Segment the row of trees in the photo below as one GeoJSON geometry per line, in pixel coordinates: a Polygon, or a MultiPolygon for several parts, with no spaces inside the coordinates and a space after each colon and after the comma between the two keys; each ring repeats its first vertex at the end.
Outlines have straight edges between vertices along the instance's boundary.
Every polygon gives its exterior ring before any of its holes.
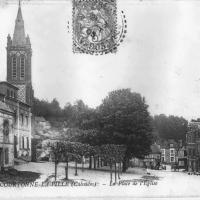
{"type": "MultiPolygon", "coordinates": [[[[113,167],[114,165],[115,182],[114,180],[115,184],[117,182],[117,178],[120,179],[121,168],[121,164],[123,160],[125,153],[125,147],[121,145],[107,144],[108,145],[96,146],[94,147],[87,144],[84,144],[76,142],[70,142],[57,141],[49,143],[48,142],[48,147],[52,148],[51,149],[51,153],[53,154],[53,158],[55,165],[55,181],[57,177],[57,167],[59,162],[63,161],[66,163],[65,170],[65,180],[69,180],[68,172],[69,168],[69,163],[70,161],[74,161],[75,165],[75,174],[77,177],[78,173],[78,166],[77,168],[78,163],[82,163],[82,172],[84,168],[84,163],[85,158],[89,158],[94,157],[92,158],[97,159],[105,164],[109,164],[110,168],[110,184],[112,184],[113,180],[113,167]]],[[[102,166],[102,164],[98,166],[102,166]]]]}

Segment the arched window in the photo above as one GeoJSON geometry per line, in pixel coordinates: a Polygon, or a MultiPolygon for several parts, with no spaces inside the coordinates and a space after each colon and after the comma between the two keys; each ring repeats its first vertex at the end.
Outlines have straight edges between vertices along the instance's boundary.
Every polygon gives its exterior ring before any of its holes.
{"type": "Polygon", "coordinates": [[[20,58],[20,79],[24,79],[25,77],[25,57],[23,56],[21,57],[20,58]]]}
{"type": "Polygon", "coordinates": [[[15,55],[13,58],[12,56],[12,78],[15,79],[17,78],[17,59],[15,55]]]}

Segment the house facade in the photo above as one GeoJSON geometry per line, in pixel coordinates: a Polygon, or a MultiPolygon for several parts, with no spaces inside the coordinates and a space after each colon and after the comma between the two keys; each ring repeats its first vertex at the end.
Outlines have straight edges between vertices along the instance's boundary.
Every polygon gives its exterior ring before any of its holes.
{"type": "MultiPolygon", "coordinates": [[[[24,21],[22,15],[21,6],[19,1],[17,17],[15,21],[15,25],[13,37],[8,34],[7,41],[7,80],[0,82],[0,103],[7,108],[7,113],[6,117],[10,119],[8,120],[9,140],[9,154],[14,154],[9,156],[9,161],[10,165],[15,160],[10,158],[27,160],[28,162],[31,158],[31,131],[32,127],[31,120],[32,116],[31,111],[33,96],[31,68],[31,60],[32,52],[30,40],[29,36],[25,36],[24,21]]],[[[0,115],[5,116],[5,110],[0,110],[0,115]]],[[[3,146],[8,145],[5,140],[1,140],[3,146]]],[[[3,128],[0,133],[4,138],[3,128]]],[[[4,120],[0,122],[4,125],[4,120]]],[[[0,165],[3,165],[2,161],[0,165]]]]}
{"type": "Polygon", "coordinates": [[[0,101],[0,170],[7,167],[13,167],[14,163],[14,132],[13,125],[14,113],[5,103],[0,101]]]}
{"type": "Polygon", "coordinates": [[[173,166],[176,165],[177,167],[185,169],[187,166],[187,155],[186,146],[184,145],[183,144],[182,140],[175,141],[174,139],[167,139],[169,140],[164,140],[159,142],[161,150],[161,162],[164,164],[169,164],[173,166]]]}
{"type": "Polygon", "coordinates": [[[178,154],[178,163],[179,169],[187,169],[187,150],[186,146],[183,146],[179,149],[178,154]]]}
{"type": "Polygon", "coordinates": [[[161,152],[161,162],[164,163],[175,163],[177,159],[177,143],[173,140],[167,140],[169,141],[165,141],[160,144],[161,152]]]}
{"type": "Polygon", "coordinates": [[[188,171],[191,172],[196,172],[200,171],[200,119],[196,120],[194,120],[190,122],[188,126],[188,130],[186,138],[187,146],[187,157],[188,171]]]}
{"type": "Polygon", "coordinates": [[[161,151],[159,145],[155,144],[151,145],[151,153],[150,151],[149,155],[145,156],[144,161],[144,163],[145,167],[150,168],[159,169],[159,168],[161,161],[161,151]]]}

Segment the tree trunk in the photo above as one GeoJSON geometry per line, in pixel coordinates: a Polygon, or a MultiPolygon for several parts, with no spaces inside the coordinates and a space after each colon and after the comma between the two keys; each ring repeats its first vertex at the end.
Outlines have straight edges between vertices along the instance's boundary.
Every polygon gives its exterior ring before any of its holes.
{"type": "Polygon", "coordinates": [[[123,161],[122,172],[126,172],[127,168],[128,170],[128,165],[129,159],[125,156],[123,161]]]}
{"type": "Polygon", "coordinates": [[[115,161],[115,185],[117,182],[117,165],[115,161]]]}
{"type": "Polygon", "coordinates": [[[110,162],[110,185],[112,185],[112,162],[110,162]]]}
{"type": "Polygon", "coordinates": [[[103,167],[103,161],[101,157],[101,167],[103,167]]]}
{"type": "Polygon", "coordinates": [[[77,169],[77,161],[75,161],[75,176],[78,176],[77,169]]]}
{"type": "Polygon", "coordinates": [[[67,158],[65,170],[65,176],[67,177],[65,177],[67,181],[68,179],[68,158],[67,158]]]}
{"type": "Polygon", "coordinates": [[[92,157],[90,155],[89,160],[89,169],[92,169],[92,157]]]}
{"type": "Polygon", "coordinates": [[[55,161],[55,182],[57,178],[57,161],[55,161]]]}
{"type": "Polygon", "coordinates": [[[93,159],[94,157],[94,169],[96,169],[96,157],[94,155],[93,159]]]}
{"type": "Polygon", "coordinates": [[[119,171],[121,174],[122,176],[122,163],[120,161],[119,166],[119,171]]]}
{"type": "Polygon", "coordinates": [[[97,162],[97,166],[99,169],[100,165],[100,157],[98,155],[97,160],[98,158],[97,162]]]}
{"type": "Polygon", "coordinates": [[[82,173],[84,170],[84,157],[82,157],[82,173]]]}
{"type": "Polygon", "coordinates": [[[121,163],[122,162],[118,163],[118,179],[120,179],[120,174],[121,169],[120,165],[121,167],[121,163]]]}

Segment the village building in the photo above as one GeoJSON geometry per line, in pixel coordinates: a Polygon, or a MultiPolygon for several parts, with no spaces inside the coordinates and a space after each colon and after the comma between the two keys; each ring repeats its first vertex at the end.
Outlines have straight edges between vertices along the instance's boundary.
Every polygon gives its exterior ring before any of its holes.
{"type": "Polygon", "coordinates": [[[5,103],[0,101],[0,170],[6,167],[12,167],[14,164],[14,132],[13,125],[14,113],[5,103]]]}
{"type": "Polygon", "coordinates": [[[187,165],[187,155],[186,148],[182,141],[182,140],[175,141],[174,139],[167,139],[169,140],[164,140],[160,141],[159,146],[160,144],[161,154],[161,163],[164,164],[169,164],[173,167],[179,168],[186,169],[187,165]]]}
{"type": "Polygon", "coordinates": [[[178,145],[177,142],[176,142],[172,139],[168,140],[166,140],[161,142],[160,144],[161,152],[162,152],[161,157],[161,162],[163,163],[167,163],[167,164],[171,163],[175,163],[177,159],[177,149],[178,145]]]}
{"type": "Polygon", "coordinates": [[[32,115],[31,113],[31,109],[33,98],[32,80],[31,69],[31,60],[32,52],[30,40],[29,36],[25,36],[24,21],[22,15],[21,6],[19,1],[17,17],[15,23],[14,33],[12,38],[8,34],[7,41],[7,80],[0,82],[0,114],[1,118],[0,125],[2,126],[0,134],[1,142],[0,152],[1,154],[0,166],[7,166],[7,164],[11,166],[14,164],[14,157],[16,162],[20,159],[29,161],[31,158],[31,119],[32,115]],[[6,137],[6,131],[9,134],[6,137]]]}
{"type": "Polygon", "coordinates": [[[200,119],[196,120],[193,120],[189,123],[188,128],[187,137],[186,135],[187,149],[187,157],[188,171],[191,172],[199,172],[200,170],[200,119]]]}
{"type": "Polygon", "coordinates": [[[161,161],[161,151],[159,145],[155,144],[152,144],[151,147],[151,151],[146,157],[145,155],[144,164],[147,168],[158,169],[159,169],[159,168],[161,161]]]}

